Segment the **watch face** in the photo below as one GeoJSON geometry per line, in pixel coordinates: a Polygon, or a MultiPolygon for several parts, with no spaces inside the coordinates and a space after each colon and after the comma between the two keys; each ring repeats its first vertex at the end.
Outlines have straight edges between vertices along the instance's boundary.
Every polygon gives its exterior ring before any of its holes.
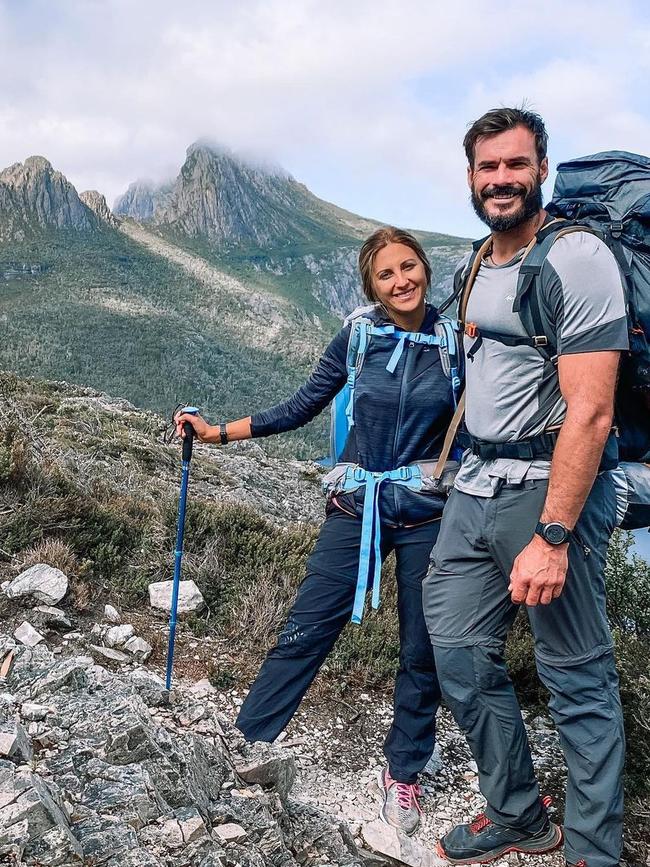
{"type": "Polygon", "coordinates": [[[567,541],[568,535],[566,528],[561,523],[550,523],[545,526],[543,535],[549,543],[557,545],[567,541]]]}

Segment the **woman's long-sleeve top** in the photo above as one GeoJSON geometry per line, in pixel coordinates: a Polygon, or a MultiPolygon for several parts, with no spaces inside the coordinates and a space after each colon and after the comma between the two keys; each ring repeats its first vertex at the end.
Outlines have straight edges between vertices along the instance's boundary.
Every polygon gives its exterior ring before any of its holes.
{"type": "MultiPolygon", "coordinates": [[[[387,371],[386,366],[395,348],[395,339],[384,336],[371,336],[363,365],[356,382],[354,406],[354,425],[351,429],[341,459],[374,472],[383,472],[418,461],[434,459],[438,456],[453,412],[453,398],[450,380],[443,371],[438,347],[408,342],[394,372],[387,371]]],[[[298,428],[317,416],[344,386],[347,378],[346,359],[351,325],[346,325],[332,340],[306,383],[288,400],[251,417],[252,437],[266,436],[298,428]]],[[[444,501],[436,495],[415,492],[396,485],[387,484],[382,488],[380,504],[382,521],[394,525],[408,525],[430,520],[441,513],[444,501]]],[[[364,494],[363,489],[353,494],[338,495],[337,501],[342,508],[361,514],[364,494]]],[[[428,304],[420,333],[435,334],[434,325],[439,316],[436,309],[428,304]]],[[[372,316],[379,325],[394,324],[376,311],[372,316]]]]}

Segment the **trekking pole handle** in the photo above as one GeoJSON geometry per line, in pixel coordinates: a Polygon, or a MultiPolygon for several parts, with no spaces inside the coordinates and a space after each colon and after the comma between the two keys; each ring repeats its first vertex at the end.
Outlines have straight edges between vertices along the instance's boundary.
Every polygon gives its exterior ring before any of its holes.
{"type": "MultiPolygon", "coordinates": [[[[183,429],[185,436],[183,439],[182,452],[182,462],[189,462],[192,456],[194,433],[194,427],[188,422],[184,422],[183,429]]],[[[181,411],[186,414],[196,415],[200,412],[197,407],[188,406],[181,411]]]]}

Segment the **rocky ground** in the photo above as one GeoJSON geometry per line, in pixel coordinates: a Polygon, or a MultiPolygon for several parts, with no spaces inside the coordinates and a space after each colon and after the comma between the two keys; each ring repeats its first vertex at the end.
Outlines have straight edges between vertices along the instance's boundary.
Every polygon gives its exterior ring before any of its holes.
{"type": "MultiPolygon", "coordinates": [[[[0,862],[18,865],[89,865],[163,867],[251,865],[351,865],[404,864],[427,867],[441,863],[432,850],[437,838],[457,822],[469,820],[482,809],[475,768],[463,739],[447,712],[440,713],[439,750],[423,780],[423,822],[413,839],[405,838],[378,820],[379,799],[376,780],[383,763],[381,744],[391,718],[389,695],[372,693],[336,700],[325,682],[316,687],[276,745],[268,748],[246,746],[232,724],[246,691],[239,685],[220,690],[203,675],[232,650],[213,638],[196,639],[181,628],[172,694],[164,690],[162,659],[167,628],[164,618],[140,613],[129,617],[108,606],[98,619],[75,617],[75,624],[55,603],[66,588],[59,572],[33,569],[4,587],[11,604],[0,641],[0,862]]],[[[529,729],[541,780],[549,776],[558,785],[559,751],[556,736],[547,720],[535,718],[529,729]]],[[[544,858],[511,855],[496,864],[562,865],[558,854],[544,858]]]]}

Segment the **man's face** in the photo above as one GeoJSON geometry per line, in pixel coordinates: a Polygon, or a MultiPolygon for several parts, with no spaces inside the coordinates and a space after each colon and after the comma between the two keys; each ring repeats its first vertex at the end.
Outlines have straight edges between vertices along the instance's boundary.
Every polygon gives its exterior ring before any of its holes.
{"type": "Polygon", "coordinates": [[[488,137],[480,138],[475,145],[474,168],[468,167],[468,182],[470,186],[473,206],[478,216],[493,231],[502,232],[511,230],[531,219],[542,207],[541,186],[548,174],[548,162],[546,157],[540,164],[537,157],[534,135],[525,126],[518,126],[513,129],[488,137]]]}

